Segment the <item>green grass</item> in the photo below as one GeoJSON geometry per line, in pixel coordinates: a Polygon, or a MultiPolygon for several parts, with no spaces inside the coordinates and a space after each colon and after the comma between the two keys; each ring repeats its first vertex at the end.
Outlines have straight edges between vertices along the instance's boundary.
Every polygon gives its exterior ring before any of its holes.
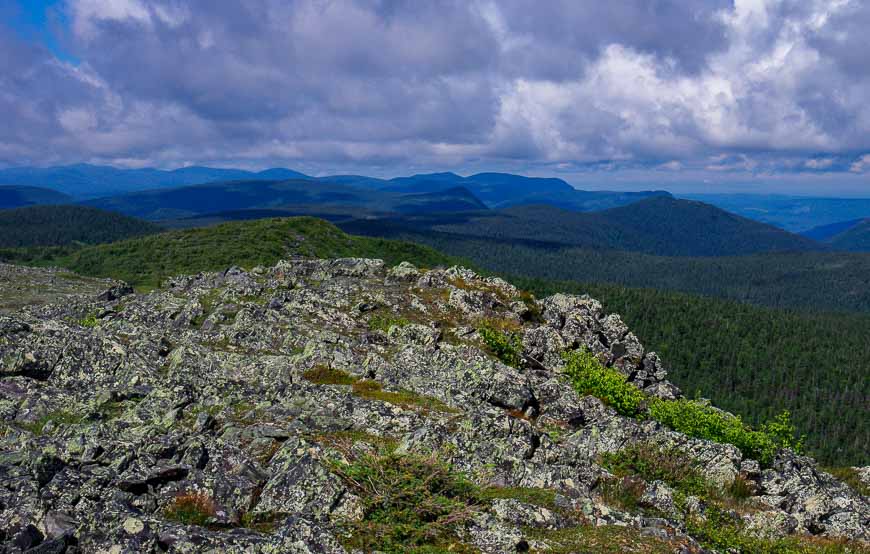
{"type": "Polygon", "coordinates": [[[539,550],[534,549],[529,552],[544,554],[574,554],[582,552],[588,554],[623,554],[627,553],[646,554],[673,554],[684,542],[676,539],[668,540],[642,535],[637,529],[619,526],[606,526],[579,525],[560,529],[527,528],[523,531],[527,538],[545,544],[546,548],[539,550]]]}
{"type": "Polygon", "coordinates": [[[381,258],[390,266],[406,261],[422,266],[452,265],[456,260],[429,248],[405,242],[347,235],[330,223],[310,217],[279,218],[227,223],[211,227],[168,232],[107,244],[85,247],[72,252],[63,252],[55,258],[39,257],[40,263],[58,265],[84,275],[117,278],[128,282],[141,289],[156,288],[165,278],[176,275],[221,270],[234,265],[249,268],[260,265],[274,265],[278,260],[294,256],[325,258],[352,257],[381,258]]]}
{"type": "Polygon", "coordinates": [[[373,331],[378,330],[387,333],[393,327],[403,327],[411,324],[411,321],[404,317],[381,314],[375,314],[369,319],[368,323],[369,329],[373,331]]]}
{"type": "Polygon", "coordinates": [[[323,365],[319,365],[304,372],[302,377],[313,384],[328,385],[352,385],[359,379],[343,371],[333,369],[323,365]]]}
{"type": "Polygon", "coordinates": [[[428,412],[458,413],[460,411],[435,398],[418,394],[407,390],[389,391],[384,391],[380,383],[370,380],[360,380],[353,383],[353,393],[359,397],[371,400],[376,400],[392,404],[403,408],[412,409],[428,412]]]}

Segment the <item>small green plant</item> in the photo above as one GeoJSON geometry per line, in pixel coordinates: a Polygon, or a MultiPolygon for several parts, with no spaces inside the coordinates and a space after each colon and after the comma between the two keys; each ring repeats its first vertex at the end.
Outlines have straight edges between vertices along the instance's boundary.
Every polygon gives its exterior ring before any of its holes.
{"type": "Polygon", "coordinates": [[[378,330],[387,333],[393,327],[403,327],[411,324],[411,321],[403,317],[394,316],[379,314],[375,314],[369,319],[368,323],[369,329],[373,331],[378,330]]]}
{"type": "Polygon", "coordinates": [[[678,538],[664,539],[643,534],[638,530],[629,526],[607,525],[600,526],[590,525],[579,525],[557,529],[538,528],[530,527],[524,529],[524,534],[527,538],[546,545],[543,550],[533,550],[534,553],[561,554],[574,554],[580,552],[591,554],[620,554],[631,553],[654,554],[670,554],[687,548],[687,540],[678,538]]]}
{"type": "Polygon", "coordinates": [[[204,526],[208,524],[210,519],[214,517],[216,513],[216,507],[211,497],[204,493],[199,491],[189,491],[177,495],[164,510],[164,516],[168,519],[187,525],[195,525],[204,526]]]}
{"type": "Polygon", "coordinates": [[[487,321],[479,327],[478,331],[489,352],[505,364],[512,367],[519,367],[522,363],[522,353],[523,349],[521,337],[516,332],[500,329],[491,321],[487,321]]]}
{"type": "Polygon", "coordinates": [[[96,313],[90,311],[83,319],[78,320],[78,324],[83,327],[90,328],[94,328],[98,326],[100,321],[97,317],[96,313]]]}
{"type": "Polygon", "coordinates": [[[363,502],[363,518],[358,521],[349,521],[344,524],[346,535],[345,546],[351,549],[360,549],[366,552],[379,551],[389,554],[411,553],[424,554],[440,552],[471,553],[476,551],[460,540],[457,533],[478,511],[481,501],[478,497],[478,488],[464,476],[454,471],[449,464],[441,461],[434,455],[428,456],[387,454],[389,455],[364,455],[349,462],[334,461],[329,466],[363,502]]]}
{"type": "Polygon", "coordinates": [[[578,394],[595,396],[612,407],[622,415],[633,417],[638,416],[646,397],[644,393],[632,384],[628,383],[626,377],[615,369],[604,367],[598,359],[588,350],[583,349],[565,353],[564,358],[566,363],[564,371],[578,394]]]}

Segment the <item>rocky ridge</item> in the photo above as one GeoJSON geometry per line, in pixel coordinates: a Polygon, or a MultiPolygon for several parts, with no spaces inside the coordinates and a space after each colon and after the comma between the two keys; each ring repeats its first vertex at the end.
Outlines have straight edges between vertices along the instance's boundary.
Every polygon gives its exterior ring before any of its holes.
{"type": "Polygon", "coordinates": [[[622,528],[671,552],[709,552],[693,537],[689,519],[705,520],[705,498],[684,495],[663,481],[634,480],[638,510],[614,502],[607,485],[618,481],[602,458],[633,446],[685,453],[712,484],[726,488],[739,479],[749,489],[747,502],[732,513],[757,537],[812,536],[861,542],[870,539],[869,500],[819,469],[813,460],[783,449],[766,468],[744,457],[736,447],[688,437],[652,421],[622,417],[595,397],[578,395],[562,374],[564,352],[584,347],[654,398],[680,398],[656,353],[647,352],[617,315],[604,313],[599,301],[561,294],[537,301],[500,279],[483,277],[463,268],[423,271],[405,263],[389,269],[380,260],[354,259],[323,260],[291,259],[270,267],[176,277],[149,294],[136,294],[123,283],[108,283],[101,293],[65,297],[62,304],[29,306],[0,318],[0,552],[354,552],[346,524],[365,518],[366,500],[336,468],[377,452],[387,442],[394,456],[436,456],[477,486],[501,493],[478,505],[455,529],[462,551],[492,552],[555,551],[559,530],[622,528]],[[507,366],[489,351],[479,330],[485,321],[521,338],[518,367],[507,366]],[[529,502],[530,491],[550,491],[549,502],[529,502]]]}

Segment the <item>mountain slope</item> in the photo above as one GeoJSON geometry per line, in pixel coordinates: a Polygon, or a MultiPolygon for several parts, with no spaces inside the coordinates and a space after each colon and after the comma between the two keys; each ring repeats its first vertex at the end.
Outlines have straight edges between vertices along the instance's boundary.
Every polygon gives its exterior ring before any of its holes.
{"type": "Polygon", "coordinates": [[[801,235],[816,241],[825,242],[865,221],[865,218],[839,222],[818,226],[801,233],[801,235]]]}
{"type": "Polygon", "coordinates": [[[860,252],[870,252],[870,219],[865,219],[853,226],[829,239],[828,242],[832,248],[843,251],[860,252]]]}
{"type": "Polygon", "coordinates": [[[490,208],[499,208],[519,205],[542,204],[578,211],[595,211],[629,204],[642,199],[654,196],[671,196],[665,191],[624,192],[602,191],[584,191],[575,189],[563,180],[555,178],[535,178],[503,173],[480,173],[465,178],[453,173],[435,173],[396,178],[383,184],[377,183],[372,184],[383,190],[405,192],[434,192],[458,186],[466,187],[490,208]]]}
{"type": "Polygon", "coordinates": [[[811,240],[774,227],[732,214],[708,204],[662,197],[640,201],[627,206],[601,212],[602,217],[631,231],[638,237],[639,247],[634,250],[652,254],[676,256],[723,256],[770,252],[823,250],[823,246],[811,240]]]}
{"type": "Polygon", "coordinates": [[[307,178],[305,174],[285,169],[271,169],[259,173],[236,169],[227,169],[193,166],[167,171],[152,168],[132,169],[123,169],[107,166],[100,166],[85,164],[42,168],[29,167],[13,168],[0,170],[0,183],[6,184],[44,186],[80,198],[91,198],[147,189],[198,184],[208,182],[247,179],[274,179],[307,178]]]}
{"type": "Polygon", "coordinates": [[[538,301],[505,282],[459,268],[422,271],[406,264],[395,268],[373,259],[290,259],[250,271],[234,268],[172,278],[165,288],[139,295],[118,284],[104,294],[18,312],[0,319],[0,375],[3,395],[24,408],[0,410],[0,539],[15,546],[43,543],[31,552],[63,552],[69,542],[80,552],[319,552],[451,553],[570,552],[718,552],[827,554],[867,552],[859,540],[870,538],[870,500],[791,450],[796,438],[787,417],[774,426],[751,429],[736,417],[682,397],[661,364],[620,319],[589,297],[558,295],[538,301]]]}
{"type": "Polygon", "coordinates": [[[805,197],[757,194],[687,194],[680,197],[701,201],[711,204],[741,216],[777,226],[791,232],[802,233],[815,227],[832,224],[844,221],[870,217],[870,198],[843,198],[805,197]]]}
{"type": "Polygon", "coordinates": [[[61,246],[77,243],[103,243],[160,232],[161,228],[151,223],[119,214],[82,206],[32,206],[16,209],[0,210],[0,248],[11,248],[41,246],[61,246]]]}
{"type": "MultiPolygon", "coordinates": [[[[481,267],[500,273],[559,280],[612,283],[628,286],[674,290],[726,298],[765,306],[813,311],[870,311],[870,255],[861,253],[815,252],[781,253],[710,257],[671,257],[608,249],[595,249],[552,242],[490,236],[471,236],[466,232],[441,232],[430,227],[405,225],[409,218],[399,220],[389,219],[357,220],[338,223],[341,228],[353,234],[408,240],[428,245],[448,254],[471,260],[481,267]]],[[[455,216],[461,229],[468,215],[455,216]]],[[[499,225],[496,229],[505,230],[507,226],[499,225]]]]}
{"type": "Polygon", "coordinates": [[[376,234],[394,227],[394,232],[440,232],[465,237],[538,242],[543,247],[575,246],[590,249],[622,250],[664,256],[720,256],[753,254],[762,252],[822,250],[826,247],[807,239],[776,228],[734,215],[702,203],[663,197],[654,197],[602,212],[576,212],[545,205],[519,206],[486,212],[469,212],[461,214],[366,220],[346,223],[346,228],[362,234],[376,234]]]}
{"type": "Polygon", "coordinates": [[[65,194],[51,189],[29,186],[5,185],[0,185],[0,209],[6,209],[34,205],[67,204],[72,202],[72,198],[65,194]]]}
{"type": "Polygon", "coordinates": [[[53,262],[83,275],[121,279],[137,286],[154,287],[167,277],[176,274],[220,269],[236,265],[248,268],[276,263],[280,259],[296,256],[321,257],[363,257],[375,255],[395,264],[407,260],[420,265],[431,266],[450,263],[453,259],[427,247],[409,243],[373,238],[348,236],[328,222],[312,218],[300,217],[226,223],[207,228],[181,230],[84,248],[53,262]]]}

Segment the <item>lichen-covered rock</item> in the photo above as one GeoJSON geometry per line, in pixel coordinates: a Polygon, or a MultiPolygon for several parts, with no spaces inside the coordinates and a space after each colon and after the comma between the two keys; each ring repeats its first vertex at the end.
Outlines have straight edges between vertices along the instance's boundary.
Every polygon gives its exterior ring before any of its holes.
{"type": "MultiPolygon", "coordinates": [[[[558,294],[536,302],[502,279],[481,277],[463,267],[422,271],[407,263],[389,269],[379,260],[348,259],[330,260],[293,259],[248,271],[237,268],[169,279],[162,288],[142,295],[115,281],[83,281],[88,287],[62,291],[62,303],[29,303],[0,317],[0,552],[131,552],[345,553],[346,525],[366,517],[364,500],[336,473],[334,464],[390,446],[399,456],[438,456],[481,488],[552,492],[554,500],[543,506],[508,496],[478,505],[461,529],[462,540],[482,552],[518,552],[547,543],[528,539],[528,529],[560,530],[581,524],[627,526],[641,535],[698,546],[682,532],[685,513],[703,517],[705,501],[691,496],[679,503],[672,488],[659,481],[646,484],[638,503],[648,514],[632,513],[604,502],[600,485],[610,475],[601,465],[601,456],[639,443],[684,452],[698,463],[710,482],[727,487],[739,474],[766,509],[747,518],[747,528],[762,537],[796,533],[868,539],[868,501],[814,466],[813,461],[784,452],[765,470],[731,446],[693,439],[655,423],[622,417],[596,398],[578,395],[562,374],[564,351],[585,346],[647,393],[663,398],[680,398],[656,353],[648,352],[618,316],[605,313],[596,299],[558,294]],[[522,341],[519,367],[507,366],[487,349],[477,328],[499,320],[522,341]]],[[[61,278],[55,271],[4,269],[4,279],[27,278],[47,285],[61,278]]]]}

